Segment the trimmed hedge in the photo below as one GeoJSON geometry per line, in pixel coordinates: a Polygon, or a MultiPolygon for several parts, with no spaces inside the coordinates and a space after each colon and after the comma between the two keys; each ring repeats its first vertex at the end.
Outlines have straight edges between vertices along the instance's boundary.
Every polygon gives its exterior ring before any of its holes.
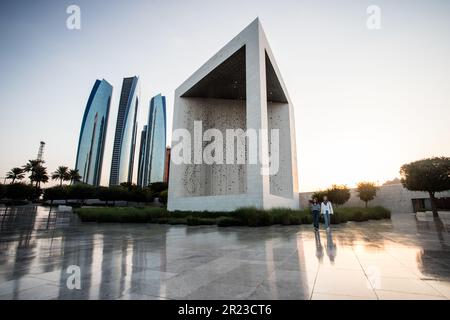
{"type": "Polygon", "coordinates": [[[390,210],[380,206],[364,208],[339,208],[335,209],[335,214],[331,216],[331,223],[334,224],[344,223],[348,221],[364,222],[365,221],[372,220],[391,219],[391,214],[390,210]]]}
{"type": "Polygon", "coordinates": [[[5,185],[0,183],[0,200],[4,198],[6,198],[6,187],[5,185]]]}
{"type": "Polygon", "coordinates": [[[167,205],[168,196],[168,192],[169,191],[165,190],[159,193],[159,200],[162,204],[167,205]]]}
{"type": "MultiPolygon", "coordinates": [[[[181,211],[169,212],[164,208],[149,207],[141,208],[132,207],[116,208],[104,207],[102,208],[81,208],[74,210],[83,222],[114,223],[147,223],[168,224],[177,225],[181,224],[193,226],[200,225],[216,225],[220,227],[241,226],[257,227],[275,225],[291,225],[312,224],[312,216],[309,209],[301,210],[282,209],[262,210],[254,208],[242,208],[230,213],[224,212],[185,212],[181,211]]],[[[391,215],[390,211],[382,207],[374,207],[370,208],[339,208],[335,209],[335,214],[331,216],[331,223],[334,224],[344,223],[348,221],[355,221],[359,222],[371,220],[389,219],[391,215]]]]}
{"type": "Polygon", "coordinates": [[[236,218],[228,217],[222,217],[217,220],[217,225],[220,227],[227,227],[238,226],[242,226],[242,222],[236,218]]]}
{"type": "Polygon", "coordinates": [[[52,202],[55,200],[81,200],[82,204],[85,200],[92,199],[98,199],[106,202],[106,205],[115,204],[116,201],[122,201],[142,203],[146,203],[153,202],[155,196],[153,192],[150,188],[142,188],[131,185],[127,187],[123,186],[101,187],[95,187],[81,183],[74,185],[65,185],[44,189],[44,200],[52,202]]]}
{"type": "Polygon", "coordinates": [[[208,218],[194,217],[191,216],[186,219],[186,224],[190,226],[205,225],[217,225],[217,219],[212,218],[208,218]]]}
{"type": "Polygon", "coordinates": [[[141,223],[157,223],[159,219],[168,218],[168,212],[163,208],[148,208],[126,207],[102,207],[100,208],[77,208],[75,211],[83,222],[93,222],[106,223],[111,222],[126,223],[130,222],[141,223]]]}
{"type": "Polygon", "coordinates": [[[42,193],[41,189],[31,185],[23,183],[16,183],[12,184],[4,185],[3,196],[7,199],[15,201],[33,201],[39,199],[42,193]]]}

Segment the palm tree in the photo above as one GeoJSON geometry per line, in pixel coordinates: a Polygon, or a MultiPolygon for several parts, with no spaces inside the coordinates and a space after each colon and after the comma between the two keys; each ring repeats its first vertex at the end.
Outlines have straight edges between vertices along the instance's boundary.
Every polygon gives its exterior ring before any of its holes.
{"type": "Polygon", "coordinates": [[[42,167],[42,164],[45,162],[42,160],[29,160],[27,164],[23,166],[23,171],[26,172],[30,173],[29,180],[30,178],[31,185],[33,185],[34,179],[33,181],[34,174],[36,170],[38,167],[42,167]]]}
{"type": "Polygon", "coordinates": [[[55,180],[59,180],[60,182],[60,186],[62,186],[63,181],[69,181],[70,179],[69,172],[69,168],[65,166],[59,166],[57,170],[56,171],[52,173],[52,179],[55,180]]]}
{"type": "Polygon", "coordinates": [[[16,167],[16,168],[11,169],[6,175],[7,175],[6,177],[7,179],[11,179],[13,181],[11,182],[13,185],[16,180],[21,180],[25,177],[24,172],[25,171],[21,168],[16,167]]]}
{"type": "Polygon", "coordinates": [[[46,183],[49,181],[49,177],[47,173],[47,169],[41,165],[38,165],[34,170],[34,171],[30,177],[31,180],[35,182],[36,182],[36,187],[39,188],[40,188],[41,183],[46,183]]]}
{"type": "Polygon", "coordinates": [[[73,169],[69,170],[68,174],[70,178],[70,183],[71,185],[77,182],[81,181],[81,176],[78,169],[73,169]]]}

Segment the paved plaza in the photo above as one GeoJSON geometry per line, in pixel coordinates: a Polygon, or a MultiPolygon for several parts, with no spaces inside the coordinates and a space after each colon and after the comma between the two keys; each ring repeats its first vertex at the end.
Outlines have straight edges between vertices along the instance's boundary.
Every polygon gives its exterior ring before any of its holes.
{"type": "Polygon", "coordinates": [[[259,299],[450,299],[450,214],[443,213],[438,221],[428,214],[394,214],[392,220],[351,223],[333,227],[330,233],[323,231],[315,235],[310,226],[277,226],[261,228],[248,228],[244,227],[220,228],[209,226],[194,227],[138,224],[82,224],[74,214],[41,207],[30,207],[7,210],[3,207],[0,211],[0,299],[259,299]],[[81,289],[73,289],[73,266],[79,267],[81,289]]]}

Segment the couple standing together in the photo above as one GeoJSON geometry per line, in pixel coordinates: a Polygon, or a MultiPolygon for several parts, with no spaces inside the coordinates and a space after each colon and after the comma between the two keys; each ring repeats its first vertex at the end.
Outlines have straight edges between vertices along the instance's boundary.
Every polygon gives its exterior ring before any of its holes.
{"type": "Polygon", "coordinates": [[[313,216],[313,222],[315,231],[319,231],[319,224],[320,214],[322,214],[324,218],[324,221],[326,230],[330,230],[330,215],[334,214],[333,207],[330,201],[329,202],[327,196],[323,196],[323,202],[321,203],[318,202],[317,198],[314,198],[312,202],[311,209],[313,216]]]}

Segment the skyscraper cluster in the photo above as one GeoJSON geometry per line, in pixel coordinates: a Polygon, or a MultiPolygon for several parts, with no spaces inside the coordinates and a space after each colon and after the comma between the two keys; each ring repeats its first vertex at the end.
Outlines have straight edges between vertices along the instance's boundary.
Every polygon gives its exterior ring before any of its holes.
{"type": "Polygon", "coordinates": [[[137,183],[141,186],[146,186],[150,183],[164,181],[164,177],[166,150],[166,101],[165,97],[159,94],[151,99],[150,104],[148,120],[147,124],[144,128],[141,136],[139,164],[138,167],[139,169],[137,183]]]}
{"type": "MultiPolygon", "coordinates": [[[[138,126],[138,111],[141,103],[138,77],[123,78],[115,131],[109,181],[110,186],[119,185],[123,183],[135,183],[143,187],[155,182],[167,182],[166,147],[166,98],[160,94],[152,98],[149,104],[149,111],[147,123],[142,130],[138,153],[136,158],[136,149],[138,126]],[[137,163],[137,181],[133,180],[135,169],[135,163],[137,163]]],[[[96,80],[88,100],[82,122],[80,133],[76,162],[76,167],[82,177],[81,182],[97,186],[100,184],[110,107],[113,88],[106,80],[96,80]]]]}

